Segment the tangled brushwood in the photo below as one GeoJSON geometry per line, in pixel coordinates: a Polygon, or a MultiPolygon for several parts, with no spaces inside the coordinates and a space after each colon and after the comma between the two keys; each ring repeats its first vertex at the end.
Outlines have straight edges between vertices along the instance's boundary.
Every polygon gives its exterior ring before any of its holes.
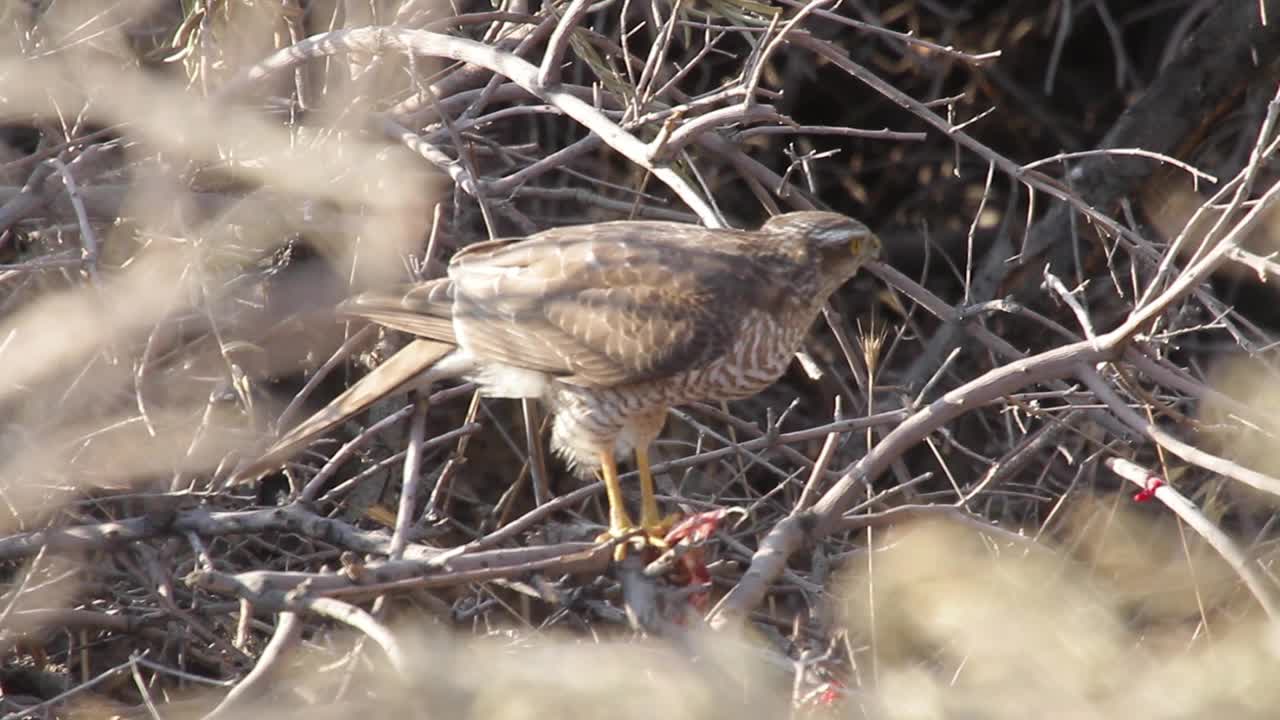
{"type": "MultiPolygon", "coordinates": [[[[432,0],[32,0],[0,4],[0,717],[557,717],[593,712],[613,718],[874,717],[1272,717],[1279,703],[1280,527],[1280,210],[1280,0],[1044,2],[765,0],[508,0],[498,5],[432,0]],[[831,297],[782,381],[748,400],[672,407],[651,455],[660,503],[683,516],[652,553],[614,558],[603,486],[582,481],[546,450],[549,424],[537,402],[486,398],[466,382],[386,396],[289,457],[283,469],[243,483],[237,471],[404,346],[410,336],[334,313],[352,295],[440,277],[453,254],[474,243],[592,222],[640,218],[749,229],[782,212],[827,209],[861,220],[883,241],[883,255],[831,297]]],[[[621,477],[635,504],[636,472],[621,477]]]]}

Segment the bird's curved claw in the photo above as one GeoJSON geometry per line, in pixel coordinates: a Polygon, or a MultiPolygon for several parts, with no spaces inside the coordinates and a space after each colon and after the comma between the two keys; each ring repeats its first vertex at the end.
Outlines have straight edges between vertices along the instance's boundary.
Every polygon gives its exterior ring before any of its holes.
{"type": "Polygon", "coordinates": [[[672,513],[652,523],[611,528],[597,537],[596,541],[600,543],[610,542],[615,543],[613,558],[615,562],[621,562],[626,558],[629,548],[640,552],[650,552],[655,557],[670,548],[672,544],[666,538],[671,529],[680,521],[682,516],[678,513],[672,513]]]}

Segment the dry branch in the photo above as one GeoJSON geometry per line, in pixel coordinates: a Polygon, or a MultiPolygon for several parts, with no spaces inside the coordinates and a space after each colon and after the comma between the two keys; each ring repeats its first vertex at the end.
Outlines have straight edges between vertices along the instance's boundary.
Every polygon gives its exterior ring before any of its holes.
{"type": "MultiPolygon", "coordinates": [[[[846,703],[885,717],[928,697],[934,715],[1001,715],[999,708],[1088,697],[1083,714],[1163,716],[1167,678],[1214,677],[1223,657],[1255,706],[1273,706],[1273,652],[1249,618],[1276,615],[1276,512],[1280,315],[1274,313],[1277,119],[1277,2],[828,4],[822,0],[446,5],[411,0],[371,3],[274,3],[114,4],[36,3],[20,12],[1,10],[0,245],[0,445],[3,449],[0,644],[14,660],[0,675],[0,717],[65,714],[90,697],[110,698],[113,714],[191,714],[172,699],[200,682],[225,692],[194,711],[230,718],[289,701],[304,711],[384,712],[383,701],[405,692],[383,660],[415,677],[405,715],[453,695],[499,716],[488,688],[525,712],[553,716],[598,700],[580,678],[598,678],[621,717],[744,717],[785,685],[783,704],[846,703]],[[704,537],[642,570],[642,557],[618,567],[608,545],[585,542],[600,530],[599,485],[574,485],[556,459],[540,457],[545,430],[532,406],[481,400],[468,384],[374,404],[258,483],[223,487],[241,459],[348,386],[401,339],[333,321],[330,308],[352,290],[439,275],[452,252],[474,241],[576,222],[635,217],[749,226],[785,208],[832,208],[859,217],[887,240],[889,259],[836,296],[806,344],[803,365],[757,399],[672,410],[654,467],[663,502],[705,520],[704,537]],[[465,678],[441,644],[389,629],[421,620],[502,645],[465,678]],[[706,644],[688,627],[705,608],[713,627],[753,626],[754,644],[706,644]],[[935,518],[950,529],[927,557],[893,565],[935,518]],[[546,637],[569,635],[548,662],[528,659],[546,637]],[[1052,640],[1082,615],[1091,621],[1067,649],[1052,640]],[[656,641],[635,643],[622,606],[634,616],[656,641]],[[1119,567],[1118,537],[1143,546],[1119,567]],[[744,658],[760,658],[763,675],[737,671],[744,658]],[[554,706],[513,680],[550,688],[554,706]],[[1054,682],[1004,681],[1032,669],[1054,682]],[[584,648],[607,651],[582,665],[569,666],[584,648]],[[674,697],[681,705],[652,709],[642,701],[674,697]],[[302,657],[317,669],[292,676],[302,657]]],[[[1178,716],[1220,711],[1240,697],[1183,691],[1178,716]]]]}

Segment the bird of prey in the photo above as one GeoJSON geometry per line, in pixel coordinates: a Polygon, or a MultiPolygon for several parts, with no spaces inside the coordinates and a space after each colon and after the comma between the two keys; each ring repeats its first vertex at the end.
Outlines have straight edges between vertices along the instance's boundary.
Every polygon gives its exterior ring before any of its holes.
{"type": "Polygon", "coordinates": [[[712,229],[670,222],[622,221],[554,228],[525,238],[496,240],[470,245],[453,255],[446,276],[390,292],[373,290],[340,305],[339,313],[410,333],[417,338],[316,414],[283,436],[259,460],[237,471],[237,478],[255,477],[275,468],[308,443],[386,395],[453,378],[471,379],[490,397],[539,399],[553,415],[551,446],[580,476],[599,475],[608,493],[610,536],[646,539],[659,544],[665,528],[654,493],[647,448],[662,429],[669,406],[690,402],[741,399],[759,392],[782,376],[827,297],[881,251],[879,238],[860,222],[831,212],[807,211],[776,215],[755,231],[712,229]],[[641,511],[638,527],[626,511],[615,459],[633,451],[640,477],[641,511]]]}

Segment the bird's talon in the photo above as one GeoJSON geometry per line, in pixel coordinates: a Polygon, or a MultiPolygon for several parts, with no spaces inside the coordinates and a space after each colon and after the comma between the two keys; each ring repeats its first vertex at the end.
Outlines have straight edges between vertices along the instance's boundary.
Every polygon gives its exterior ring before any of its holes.
{"type": "Polygon", "coordinates": [[[639,552],[652,551],[653,556],[656,557],[670,548],[670,544],[664,539],[671,525],[668,521],[670,516],[659,523],[646,527],[640,526],[621,528],[612,528],[596,537],[599,543],[613,542],[617,543],[614,549],[614,562],[622,562],[626,557],[629,549],[633,549],[639,552]]]}
{"type": "Polygon", "coordinates": [[[671,529],[684,519],[683,513],[677,512],[667,513],[657,524],[657,527],[661,529],[664,534],[669,533],[671,529]]]}

